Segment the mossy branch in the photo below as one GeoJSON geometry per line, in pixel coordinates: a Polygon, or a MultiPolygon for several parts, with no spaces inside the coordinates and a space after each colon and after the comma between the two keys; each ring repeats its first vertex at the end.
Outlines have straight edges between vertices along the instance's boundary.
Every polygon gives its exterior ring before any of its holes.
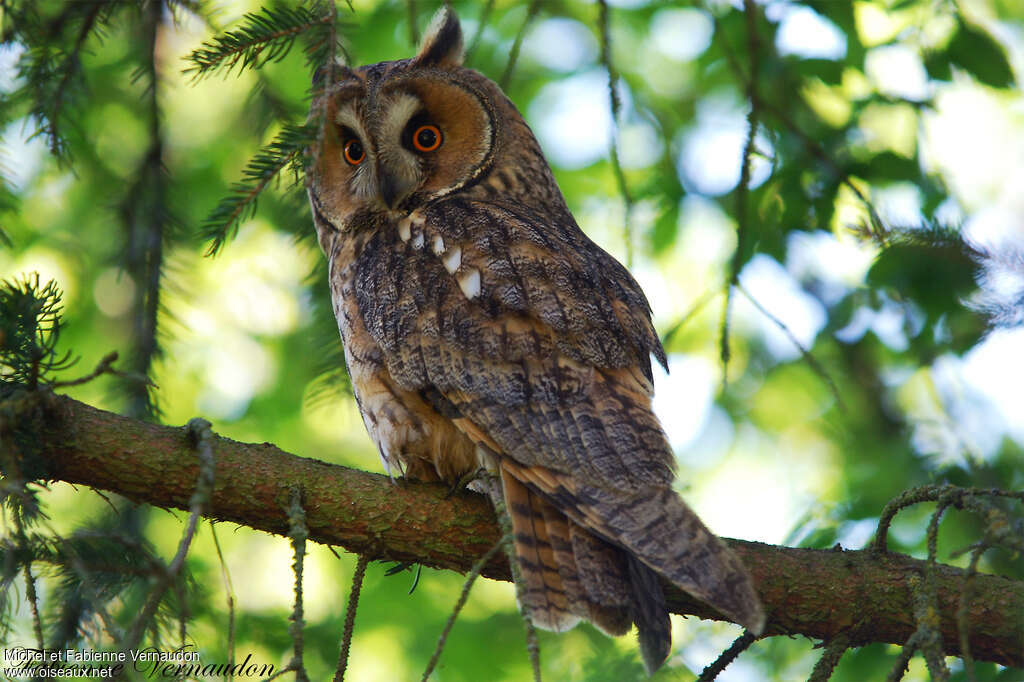
{"type": "MultiPolygon", "coordinates": [[[[498,529],[486,498],[469,492],[449,496],[447,486],[404,481],[393,483],[386,477],[287,454],[271,444],[246,444],[215,436],[210,440],[217,467],[216,487],[204,512],[208,517],[287,536],[290,526],[284,510],[296,485],[302,490],[310,539],[364,555],[373,560],[398,560],[465,572],[498,541],[498,529]]],[[[770,617],[766,635],[800,635],[828,641],[845,634],[852,647],[872,642],[905,643],[917,629],[908,578],[926,575],[926,562],[898,554],[875,551],[808,550],[731,540],[727,541],[749,569],[770,617]]],[[[42,394],[45,405],[40,423],[28,426],[38,460],[30,468],[41,478],[91,486],[161,507],[188,508],[199,472],[187,429],[156,425],[122,417],[64,397],[42,394]]],[[[971,585],[969,645],[974,658],[1014,666],[1024,666],[1024,582],[987,574],[974,574],[971,585]]],[[[965,570],[938,564],[933,569],[941,648],[944,654],[958,655],[962,646],[956,620],[965,570]]],[[[666,590],[671,611],[719,620],[721,615],[672,588],[666,590]]],[[[508,562],[497,555],[480,572],[486,577],[509,580],[508,562]]]]}

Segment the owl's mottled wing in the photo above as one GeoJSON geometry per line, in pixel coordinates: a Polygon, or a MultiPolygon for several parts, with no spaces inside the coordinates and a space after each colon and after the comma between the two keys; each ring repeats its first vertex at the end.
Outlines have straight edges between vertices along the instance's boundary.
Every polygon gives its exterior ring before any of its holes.
{"type": "Polygon", "coordinates": [[[379,231],[365,247],[356,266],[358,304],[367,328],[381,348],[390,373],[405,389],[416,390],[479,444],[493,451],[500,465],[504,494],[516,531],[517,551],[528,588],[527,603],[542,625],[561,630],[582,616],[617,634],[636,621],[648,665],[662,663],[669,644],[667,612],[650,568],[749,628],[759,631],[764,617],[745,569],[672,490],[673,456],[651,407],[651,353],[664,363],[664,353],[650,322],[650,308],[638,285],[621,265],[586,238],[569,215],[533,215],[511,204],[453,199],[421,209],[394,232],[379,231]]]}
{"type": "Polygon", "coordinates": [[[648,303],[635,281],[619,263],[588,240],[569,215],[540,217],[494,201],[484,204],[454,198],[416,211],[413,218],[397,229],[377,231],[357,256],[355,293],[364,324],[381,348],[389,373],[407,389],[423,388],[437,393],[499,444],[501,453],[524,465],[538,465],[597,485],[629,489],[671,483],[673,459],[661,429],[649,408],[652,353],[664,363],[664,352],[650,322],[648,303]]]}

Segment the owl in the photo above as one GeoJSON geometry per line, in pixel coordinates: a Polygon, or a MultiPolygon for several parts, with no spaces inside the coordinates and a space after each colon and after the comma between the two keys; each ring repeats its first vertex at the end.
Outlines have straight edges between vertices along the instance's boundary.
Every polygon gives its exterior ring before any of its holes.
{"type": "Polygon", "coordinates": [[[484,471],[491,496],[503,501],[513,528],[514,559],[520,570],[520,605],[536,626],[562,632],[584,619],[611,635],[623,635],[635,624],[646,670],[660,668],[671,648],[669,616],[659,576],[759,634],[765,615],[745,567],[673,491],[674,456],[652,407],[652,356],[666,366],[666,355],[652,325],[650,305],[628,270],[584,235],[568,209],[539,144],[518,110],[493,81],[462,65],[462,30],[453,11],[440,10],[415,57],[353,68],[338,65],[318,72],[311,112],[324,125],[306,178],[319,244],[328,259],[331,294],[353,389],[366,427],[388,472],[426,480],[456,481],[484,471]]]}

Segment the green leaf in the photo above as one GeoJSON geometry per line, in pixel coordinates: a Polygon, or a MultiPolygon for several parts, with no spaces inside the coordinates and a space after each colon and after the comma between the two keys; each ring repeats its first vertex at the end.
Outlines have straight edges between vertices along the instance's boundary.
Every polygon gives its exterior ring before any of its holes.
{"type": "Polygon", "coordinates": [[[924,58],[924,65],[929,78],[933,80],[950,81],[952,77],[951,61],[947,50],[939,51],[930,51],[925,53],[924,58]]]}
{"type": "Polygon", "coordinates": [[[836,2],[832,0],[808,0],[807,4],[819,14],[831,21],[842,31],[846,38],[847,44],[846,57],[842,60],[843,66],[853,66],[859,69],[863,67],[866,50],[860,41],[854,11],[854,2],[836,2]]]}
{"type": "Polygon", "coordinates": [[[797,72],[804,76],[811,77],[817,77],[823,82],[829,85],[839,85],[842,81],[845,66],[843,62],[829,59],[816,59],[806,59],[794,60],[797,72]]]}
{"type": "Polygon", "coordinates": [[[675,242],[678,232],[679,205],[678,201],[671,204],[659,217],[654,224],[651,236],[651,240],[652,248],[655,254],[661,254],[675,242]]]}
{"type": "Polygon", "coordinates": [[[1012,71],[1004,48],[988,33],[977,27],[961,21],[957,32],[952,39],[948,48],[948,54],[951,63],[964,69],[980,82],[996,88],[1009,88],[1015,83],[1012,71]]]}
{"type": "Polygon", "coordinates": [[[921,178],[922,171],[916,158],[908,158],[890,151],[885,151],[874,155],[865,162],[851,164],[850,169],[851,174],[861,177],[872,183],[882,183],[908,181],[917,183],[921,178]]]}

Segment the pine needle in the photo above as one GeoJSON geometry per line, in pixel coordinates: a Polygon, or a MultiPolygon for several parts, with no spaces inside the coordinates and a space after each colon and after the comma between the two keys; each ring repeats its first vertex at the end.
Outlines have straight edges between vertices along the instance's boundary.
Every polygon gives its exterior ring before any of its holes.
{"type": "Polygon", "coordinates": [[[236,234],[239,224],[255,213],[257,200],[262,191],[288,166],[299,162],[306,148],[317,141],[315,128],[303,125],[286,125],[271,143],[262,148],[243,170],[243,180],[233,185],[230,194],[221,201],[205,221],[202,230],[203,238],[212,241],[206,255],[215,255],[226,242],[236,234]]]}
{"type": "Polygon", "coordinates": [[[260,68],[268,63],[280,61],[286,57],[298,37],[314,29],[332,23],[333,17],[328,13],[318,14],[304,7],[291,8],[280,6],[261,8],[259,12],[248,13],[244,16],[239,27],[218,36],[190,54],[187,59],[192,65],[184,71],[193,74],[193,78],[197,80],[220,71],[229,74],[237,66],[242,70],[249,68],[260,68]]]}

